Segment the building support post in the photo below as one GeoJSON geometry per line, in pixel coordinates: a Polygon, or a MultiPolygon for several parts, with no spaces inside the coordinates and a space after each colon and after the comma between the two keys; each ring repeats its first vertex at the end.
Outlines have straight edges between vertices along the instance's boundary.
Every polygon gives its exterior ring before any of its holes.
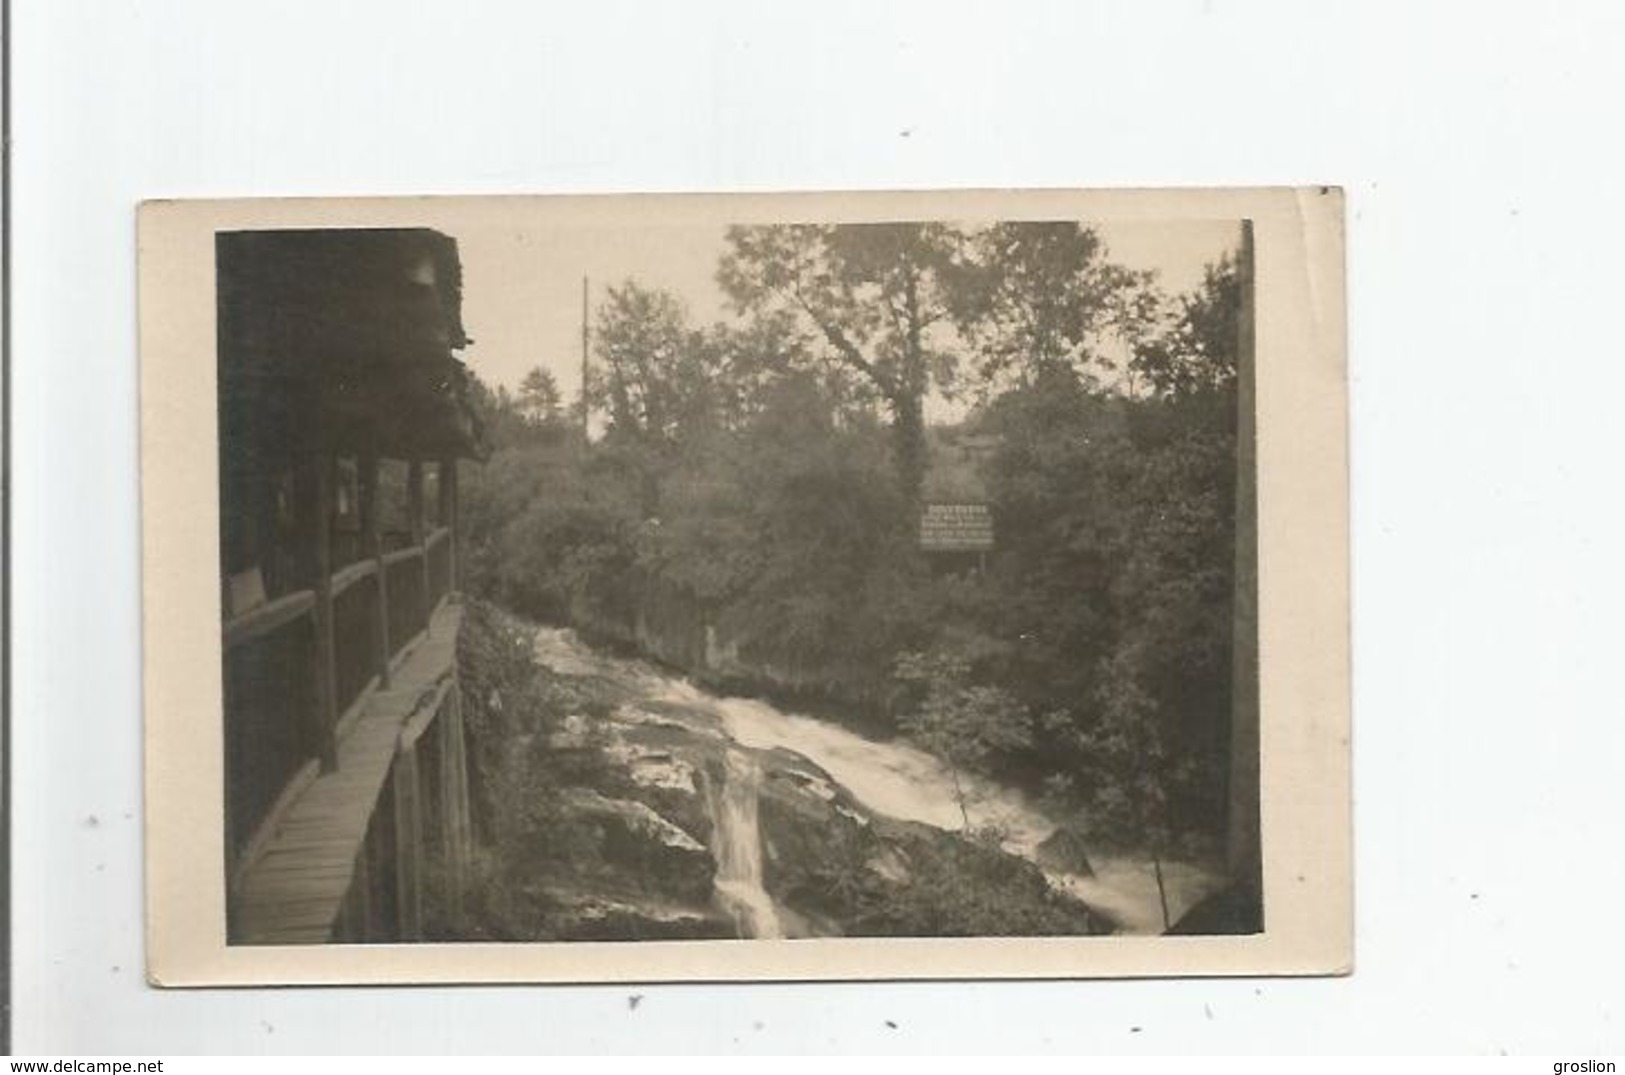
{"type": "Polygon", "coordinates": [[[313,611],[315,646],[315,684],[316,706],[315,749],[323,773],[337,769],[336,738],[337,713],[332,581],[332,551],[333,477],[337,462],[336,457],[320,449],[310,464],[313,470],[306,510],[312,514],[310,559],[315,597],[313,611]]]}
{"type": "Polygon", "coordinates": [[[448,594],[459,590],[458,508],[458,481],[457,460],[453,457],[444,457],[438,463],[438,521],[440,526],[447,528],[447,568],[446,585],[448,594]]]}
{"type": "Polygon", "coordinates": [[[389,617],[387,571],[383,556],[378,499],[379,459],[370,453],[359,460],[359,505],[364,555],[372,560],[375,566],[376,590],[373,605],[373,627],[375,639],[375,661],[379,687],[387,689],[390,685],[391,641],[389,637],[389,617]]]}
{"type": "Polygon", "coordinates": [[[425,520],[424,485],[424,468],[422,459],[415,456],[409,460],[408,481],[408,513],[412,544],[418,549],[421,592],[421,611],[425,636],[429,633],[433,610],[430,600],[430,585],[425,520]]]}

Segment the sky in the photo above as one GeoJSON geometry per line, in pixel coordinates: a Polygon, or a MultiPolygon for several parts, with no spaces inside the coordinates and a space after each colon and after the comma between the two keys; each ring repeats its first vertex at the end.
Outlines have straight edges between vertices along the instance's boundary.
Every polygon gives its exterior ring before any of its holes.
{"type": "MultiPolygon", "coordinates": [[[[724,227],[711,222],[627,223],[610,219],[527,222],[517,215],[482,214],[475,220],[447,221],[439,226],[458,240],[464,272],[464,323],[473,342],[461,357],[488,383],[515,388],[529,369],[540,366],[553,372],[566,400],[577,398],[581,377],[582,278],[588,277],[589,303],[594,310],[606,287],[634,277],[643,286],[666,289],[682,298],[695,325],[734,317],[713,277],[724,246],[724,227]]],[[[1169,293],[1188,291],[1199,283],[1205,266],[1236,246],[1240,226],[1232,220],[1137,221],[1095,223],[1112,259],[1130,268],[1156,270],[1169,293]]]]}

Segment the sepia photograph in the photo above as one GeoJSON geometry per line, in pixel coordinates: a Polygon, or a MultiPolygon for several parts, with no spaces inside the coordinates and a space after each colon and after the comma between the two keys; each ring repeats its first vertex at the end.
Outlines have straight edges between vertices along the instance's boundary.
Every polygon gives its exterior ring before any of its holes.
{"type": "MultiPolygon", "coordinates": [[[[184,568],[216,594],[218,659],[211,673],[217,775],[184,796],[221,819],[212,882],[225,958],[303,947],[371,951],[509,946],[681,954],[713,942],[764,942],[758,976],[802,976],[771,954],[841,940],[1263,938],[1275,922],[1262,801],[1257,410],[1258,237],[1248,214],[1044,214],[1006,195],[952,213],[732,216],[727,197],[661,214],[658,198],[627,214],[605,198],[579,213],[525,211],[540,201],[466,200],[378,222],[206,226],[212,345],[205,371],[214,437],[187,449],[213,478],[216,568],[194,559],[184,568]]],[[[149,788],[182,795],[153,776],[168,747],[149,736],[149,788]]],[[[1348,886],[1336,838],[1325,846],[1333,885],[1348,886]]],[[[174,838],[148,819],[154,856],[174,838]]]]}
{"type": "Polygon", "coordinates": [[[1619,678],[1621,361],[1617,138],[1625,5],[1589,0],[1543,5],[1205,3],[445,3],[0,0],[0,278],[0,701],[1,1039],[25,1066],[185,1072],[188,1057],[336,1056],[347,1069],[426,1067],[452,1055],[1133,1055],[1155,1069],[1356,1054],[1526,1056],[1540,1071],[1602,1070],[1623,1047],[1615,918],[1560,912],[1561,901],[1625,891],[1625,795],[1619,678]]]}

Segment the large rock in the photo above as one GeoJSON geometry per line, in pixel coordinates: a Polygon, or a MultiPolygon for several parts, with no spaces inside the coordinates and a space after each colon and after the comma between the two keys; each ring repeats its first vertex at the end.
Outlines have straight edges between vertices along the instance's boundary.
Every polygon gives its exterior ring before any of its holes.
{"type": "Polygon", "coordinates": [[[1036,847],[1036,860],[1040,866],[1048,870],[1085,877],[1094,877],[1094,871],[1087,854],[1087,843],[1083,837],[1073,829],[1064,826],[1057,829],[1036,847]]]}
{"type": "Polygon", "coordinates": [[[1262,900],[1256,886],[1238,882],[1204,898],[1182,916],[1168,932],[1177,935],[1234,935],[1255,934],[1263,931],[1263,917],[1262,900]]]}
{"type": "MultiPolygon", "coordinates": [[[[1105,927],[1084,904],[1053,888],[1035,864],[960,834],[867,813],[842,787],[805,759],[774,753],[762,785],[761,820],[767,847],[763,874],[768,890],[783,907],[825,922],[843,934],[907,936],[1073,935],[1093,933],[1105,927]]],[[[1080,844],[1069,836],[1050,843],[1050,854],[1074,872],[1090,868],[1080,844]]]]}
{"type": "Polygon", "coordinates": [[[601,755],[614,774],[611,781],[597,786],[606,796],[641,802],[703,844],[710,845],[712,820],[703,791],[702,766],[720,750],[720,744],[670,722],[627,726],[619,723],[612,730],[608,741],[601,749],[601,755]]]}
{"type": "Polygon", "coordinates": [[[690,907],[665,904],[655,900],[616,897],[551,889],[542,897],[549,909],[550,925],[560,940],[578,940],[724,939],[734,936],[732,924],[707,907],[690,907]]]}
{"type": "Polygon", "coordinates": [[[710,894],[716,866],[710,851],[698,840],[642,802],[608,798],[590,789],[574,788],[563,792],[563,801],[575,820],[592,823],[600,833],[600,853],[607,862],[640,879],[647,890],[667,893],[679,899],[705,900],[710,894]]]}
{"type": "Polygon", "coordinates": [[[814,918],[832,921],[849,910],[847,902],[863,884],[876,882],[878,877],[862,878],[871,872],[867,862],[878,847],[868,830],[871,823],[847,792],[819,767],[803,757],[782,751],[763,754],[764,770],[760,791],[759,819],[764,841],[763,875],[766,888],[781,904],[814,918]]]}
{"type": "Polygon", "coordinates": [[[641,746],[622,740],[605,747],[605,754],[623,767],[629,779],[640,787],[678,791],[690,796],[698,794],[694,766],[672,751],[641,746]]]}
{"type": "Polygon", "coordinates": [[[556,729],[547,738],[549,748],[557,751],[580,750],[588,749],[592,743],[593,730],[587,717],[579,713],[566,714],[560,721],[556,729]]]}

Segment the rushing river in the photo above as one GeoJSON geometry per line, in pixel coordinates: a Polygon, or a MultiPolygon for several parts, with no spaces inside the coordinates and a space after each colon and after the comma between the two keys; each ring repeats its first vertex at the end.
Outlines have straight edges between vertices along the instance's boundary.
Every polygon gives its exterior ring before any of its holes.
{"type": "MultiPolygon", "coordinates": [[[[814,762],[872,812],[957,832],[964,824],[953,775],[939,759],[904,742],[878,742],[829,721],[782,711],[762,700],[715,696],[648,663],[603,655],[582,644],[570,630],[542,629],[536,640],[537,661],[562,675],[598,675],[655,702],[665,702],[714,717],[730,740],[744,748],[789,750],[814,762]]],[[[780,936],[782,927],[772,902],[761,889],[761,845],[756,819],[759,771],[747,751],[728,751],[728,783],[711,806],[719,825],[717,897],[754,937],[780,936]]],[[[1094,877],[1046,870],[1051,881],[1117,921],[1126,933],[1158,933],[1164,925],[1153,864],[1144,858],[1091,856],[1094,877]]],[[[1038,847],[1057,825],[1018,789],[963,775],[958,779],[973,826],[998,828],[1007,851],[1035,861],[1038,847]]],[[[1184,862],[1162,863],[1170,917],[1176,919],[1219,883],[1215,875],[1184,862]]]]}

